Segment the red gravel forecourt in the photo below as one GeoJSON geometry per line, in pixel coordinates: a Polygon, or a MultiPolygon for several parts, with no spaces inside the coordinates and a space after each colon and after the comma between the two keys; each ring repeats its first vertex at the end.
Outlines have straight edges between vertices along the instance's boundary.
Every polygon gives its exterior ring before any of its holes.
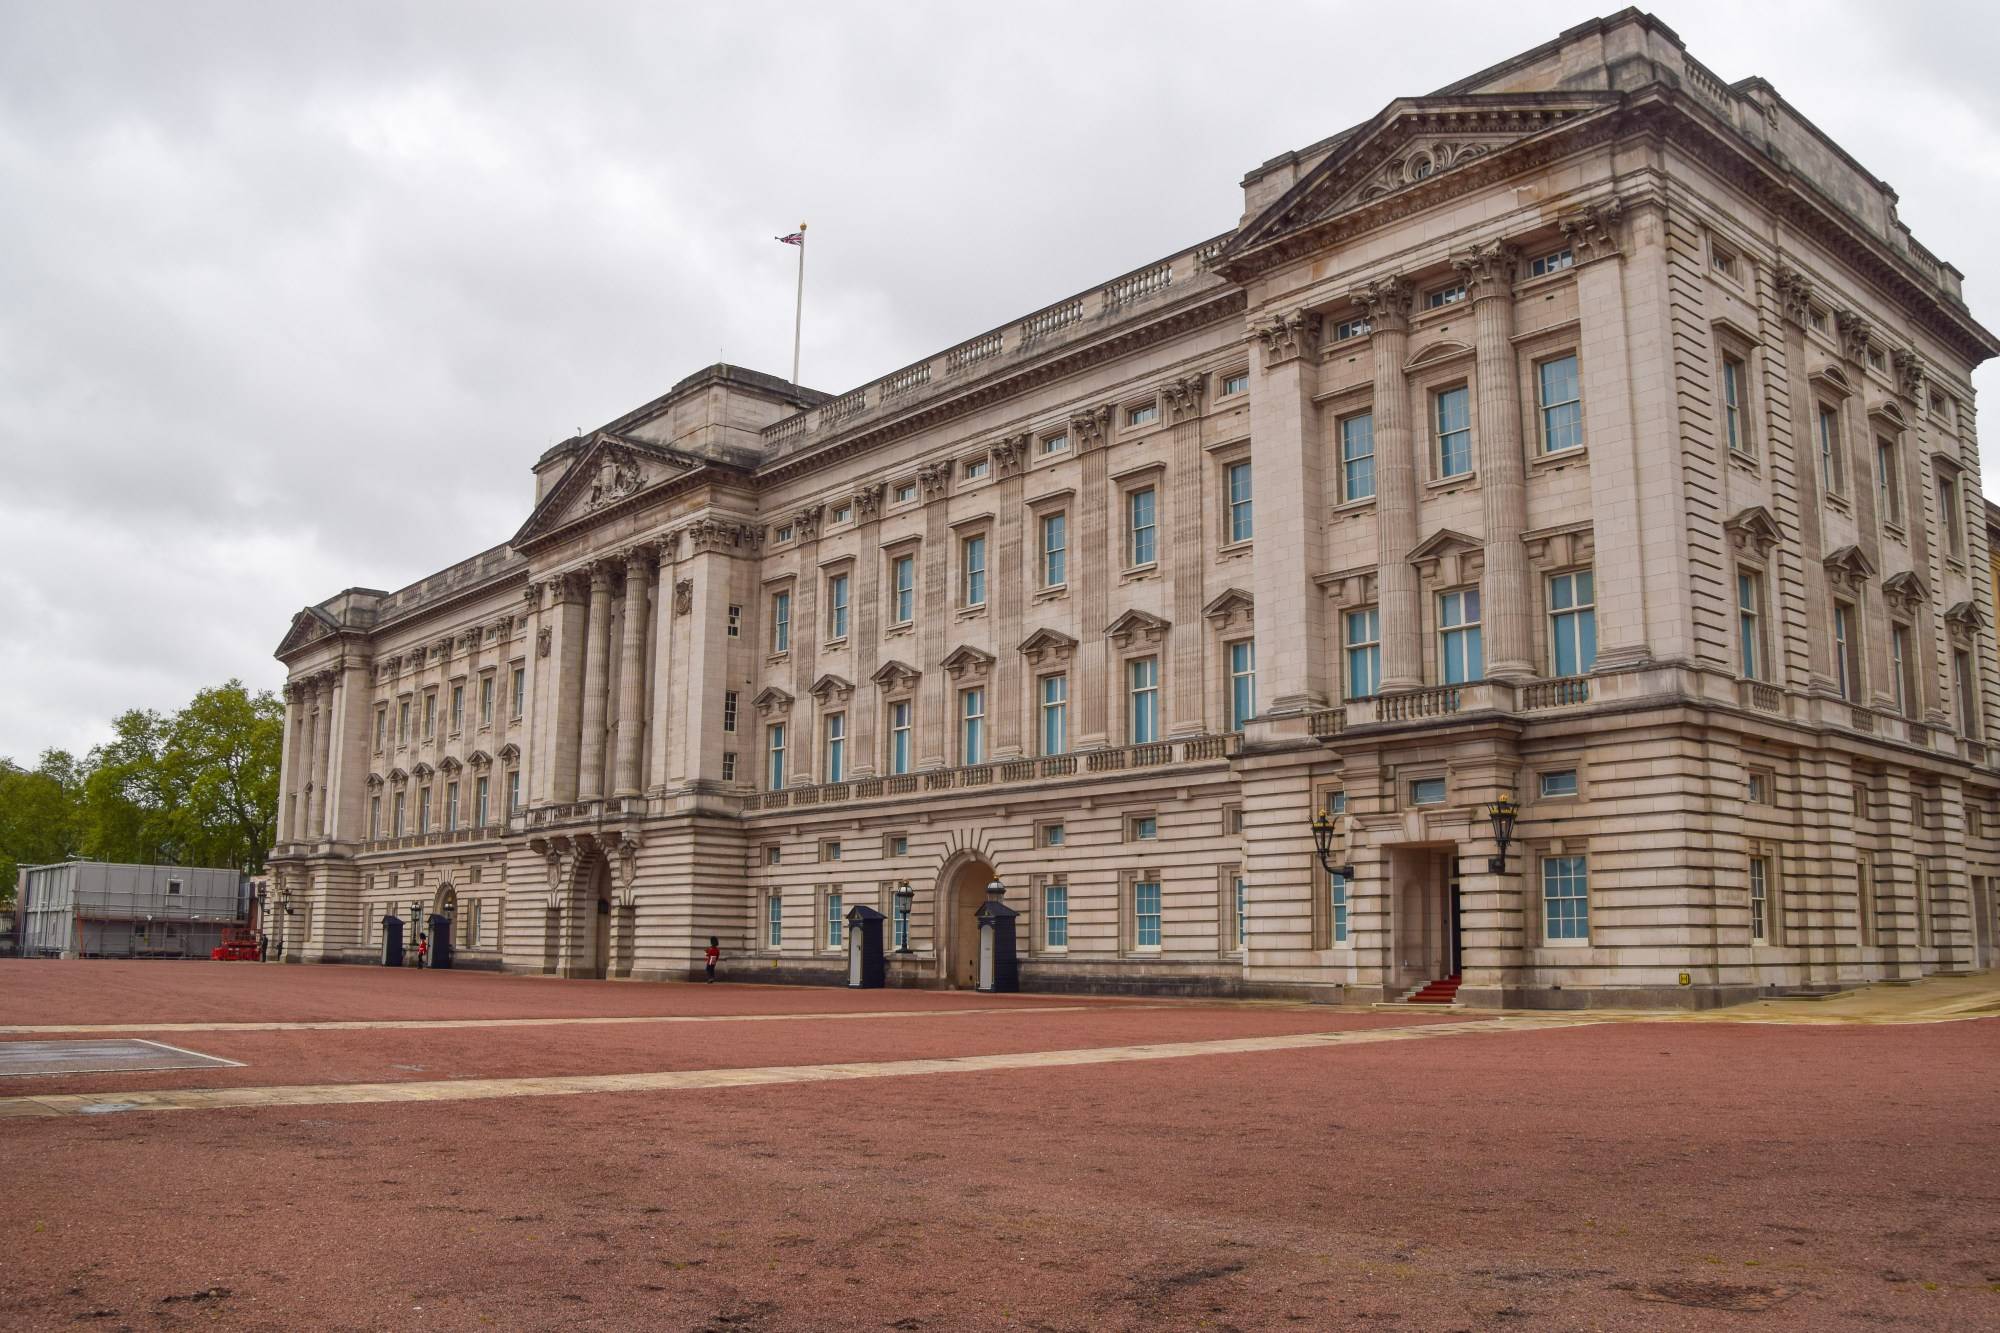
{"type": "Polygon", "coordinates": [[[161,1033],[154,1039],[243,1062],[243,1068],[0,1079],[0,1096],[393,1083],[817,1065],[1094,1049],[1108,1062],[721,1087],[431,1101],[0,1117],[10,1133],[0,1187],[0,1328],[671,1329],[1987,1329],[2000,1327],[2000,1159],[1993,1145],[2000,1033],[1993,1018],[1898,1027],[1620,1021],[1551,1028],[1510,1018],[1284,1006],[725,985],[642,985],[338,967],[0,961],[0,1024],[25,1025],[693,1017],[701,1022],[161,1033]],[[1148,1046],[1319,1034],[1325,1045],[1162,1059],[1148,1046]]]}

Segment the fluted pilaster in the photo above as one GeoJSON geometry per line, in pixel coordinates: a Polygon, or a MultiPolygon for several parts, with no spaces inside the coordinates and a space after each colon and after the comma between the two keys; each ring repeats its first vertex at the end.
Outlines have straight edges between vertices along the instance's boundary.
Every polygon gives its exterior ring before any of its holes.
{"type": "Polygon", "coordinates": [[[647,552],[635,549],[626,556],[625,567],[623,628],[618,661],[618,715],[613,794],[623,797],[641,795],[641,770],[645,696],[644,660],[648,621],[648,598],[652,559],[647,552]]]}
{"type": "Polygon", "coordinates": [[[1389,276],[1353,293],[1370,325],[1373,360],[1373,408],[1377,477],[1378,582],[1383,664],[1381,687],[1384,692],[1414,688],[1422,683],[1420,640],[1421,616],[1416,572],[1408,557],[1417,544],[1418,471],[1404,366],[1407,356],[1411,287],[1407,279],[1389,276]]]}
{"type": "Polygon", "coordinates": [[[583,670],[583,688],[579,753],[578,800],[594,800],[603,797],[608,704],[611,602],[611,570],[609,564],[601,561],[590,570],[590,590],[583,670]]]}
{"type": "Polygon", "coordinates": [[[1487,677],[1520,682],[1536,676],[1533,643],[1534,600],[1522,534],[1527,528],[1526,467],[1521,428],[1521,408],[1512,338],[1514,324],[1512,286],[1517,257],[1511,247],[1496,240],[1454,257],[1453,263],[1465,279],[1474,310],[1478,411],[1478,443],[1484,528],[1483,629],[1487,677]]]}

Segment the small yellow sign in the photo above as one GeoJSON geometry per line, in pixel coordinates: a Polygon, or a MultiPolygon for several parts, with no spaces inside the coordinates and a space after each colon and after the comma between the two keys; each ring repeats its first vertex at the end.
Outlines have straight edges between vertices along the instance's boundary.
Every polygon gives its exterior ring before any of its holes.
{"type": "Polygon", "coordinates": [[[1683,971],[1678,974],[1678,984],[1685,987],[1691,985],[1691,977],[1690,973],[1683,971]]]}

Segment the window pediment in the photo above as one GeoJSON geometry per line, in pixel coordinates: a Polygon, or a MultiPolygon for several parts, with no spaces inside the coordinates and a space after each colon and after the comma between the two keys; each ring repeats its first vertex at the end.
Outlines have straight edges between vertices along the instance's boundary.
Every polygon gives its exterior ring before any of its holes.
{"type": "Polygon", "coordinates": [[[759,693],[752,702],[762,716],[782,715],[788,713],[794,702],[794,696],[779,687],[770,686],[759,693]]]}
{"type": "Polygon", "coordinates": [[[891,659],[885,663],[870,676],[872,682],[886,689],[904,689],[912,687],[921,676],[921,672],[899,660],[891,659]]]}
{"type": "Polygon", "coordinates": [[[1986,617],[1976,602],[1969,599],[1955,604],[1945,612],[1945,619],[1952,638],[1970,641],[1976,639],[1978,631],[1985,626],[1986,617]]]}
{"type": "Polygon", "coordinates": [[[1203,616],[1219,631],[1226,632],[1238,629],[1248,629],[1254,625],[1254,599],[1251,594],[1240,588],[1230,587],[1209,602],[1203,609],[1203,616]]]}
{"type": "Polygon", "coordinates": [[[505,765],[512,766],[518,763],[520,756],[520,751],[517,745],[510,743],[501,748],[496,757],[505,765]]]}
{"type": "Polygon", "coordinates": [[[365,780],[365,784],[368,790],[372,792],[378,791],[385,785],[385,779],[381,774],[370,773],[365,780]]]}
{"type": "Polygon", "coordinates": [[[1077,643],[1071,636],[1051,629],[1044,628],[1037,630],[1019,645],[1019,651],[1029,659],[1031,665],[1040,666],[1050,662],[1065,664],[1070,661],[1077,643]]]}
{"type": "Polygon", "coordinates": [[[1335,606],[1363,606],[1373,604],[1378,596],[1378,576],[1376,568],[1370,567],[1333,572],[1317,576],[1315,582],[1335,606]]]}
{"type": "Polygon", "coordinates": [[[402,768],[398,767],[391,770],[387,776],[390,783],[399,788],[407,784],[410,774],[402,768]]]}
{"type": "Polygon", "coordinates": [[[1421,578],[1446,585],[1453,585],[1477,581],[1483,571],[1483,544],[1456,530],[1442,528],[1411,551],[1408,559],[1417,569],[1421,578]]]}
{"type": "Polygon", "coordinates": [[[1821,394],[1843,401],[1854,393],[1854,387],[1844,371],[1836,363],[1826,362],[1809,375],[1810,382],[1821,394]]]}
{"type": "Polygon", "coordinates": [[[1524,533],[1522,539],[1531,563],[1536,567],[1557,570],[1594,564],[1594,527],[1589,522],[1561,527],[1553,527],[1524,533]]]}
{"type": "Polygon", "coordinates": [[[1103,632],[1118,648],[1123,649],[1138,643],[1151,645],[1161,643],[1171,623],[1151,613],[1132,608],[1113,621],[1103,632]]]}
{"type": "Polygon", "coordinates": [[[420,782],[428,781],[434,776],[435,770],[427,763],[419,762],[411,772],[411,776],[420,782]]]}
{"type": "Polygon", "coordinates": [[[492,756],[481,750],[475,750],[466,759],[466,764],[476,770],[482,771],[491,766],[492,756]]]}
{"type": "Polygon", "coordinates": [[[1454,339],[1440,339],[1424,347],[1407,361],[1403,369],[1407,372],[1413,372],[1426,367],[1442,364],[1475,354],[1475,349],[1470,345],[1454,339]]]}
{"type": "Polygon", "coordinates": [[[943,658],[941,664],[954,680],[973,679],[985,679],[995,659],[993,655],[970,645],[961,645],[943,658]]]}
{"type": "Polygon", "coordinates": [[[1893,609],[1905,614],[1911,614],[1927,600],[1927,590],[1922,580],[1913,571],[1903,571],[1885,579],[1882,584],[1883,593],[1893,609]]]}
{"type": "Polygon", "coordinates": [[[853,689],[852,683],[837,674],[829,672],[821,675],[813,684],[808,691],[822,706],[836,702],[844,702],[851,696],[853,689]]]}
{"type": "Polygon", "coordinates": [[[448,756],[440,760],[438,767],[438,771],[447,775],[455,774],[461,770],[462,766],[461,761],[454,757],[448,756]]]}
{"type": "Polygon", "coordinates": [[[1740,555],[1747,555],[1762,560],[1782,540],[1783,532],[1766,507],[1759,505],[1744,509],[1725,522],[1724,527],[1729,536],[1733,550],[1740,555]]]}
{"type": "Polygon", "coordinates": [[[1846,545],[1826,555],[1823,564],[1830,580],[1836,588],[1851,591],[1860,587],[1875,576],[1877,570],[1856,545],[1846,545]]]}
{"type": "Polygon", "coordinates": [[[1901,432],[1909,429],[1909,421],[1899,404],[1891,399],[1887,399],[1870,406],[1868,413],[1870,420],[1880,425],[1885,425],[1894,431],[1901,432]]]}

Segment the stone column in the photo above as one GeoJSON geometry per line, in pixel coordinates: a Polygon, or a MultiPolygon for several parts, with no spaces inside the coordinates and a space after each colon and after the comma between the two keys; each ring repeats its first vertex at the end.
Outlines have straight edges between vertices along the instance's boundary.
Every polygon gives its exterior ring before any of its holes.
{"type": "Polygon", "coordinates": [[[957,719],[951,678],[939,665],[946,652],[946,633],[953,611],[949,576],[950,536],[946,503],[950,465],[943,463],[918,468],[918,478],[926,509],[922,552],[920,626],[918,630],[921,656],[917,666],[923,673],[923,714],[918,721],[918,767],[924,769],[944,768],[953,762],[957,719]]]}
{"type": "Polygon", "coordinates": [[[652,548],[657,571],[653,588],[651,687],[647,713],[647,771],[641,778],[652,789],[667,783],[670,735],[678,725],[674,717],[673,617],[686,615],[691,610],[692,592],[691,583],[684,594],[675,570],[681,536],[678,532],[670,534],[652,548]]]}
{"type": "Polygon", "coordinates": [[[993,756],[997,759],[1019,758],[1023,753],[1023,717],[1029,706],[1022,684],[1023,663],[1015,641],[1003,641],[1000,634],[1020,634],[1024,583],[1034,575],[1023,563],[1023,515],[1022,496],[1030,437],[1024,433],[1001,440],[993,448],[996,517],[989,568],[989,596],[993,601],[994,654],[989,712],[994,728],[993,756]]]}
{"type": "Polygon", "coordinates": [[[1909,667],[1920,684],[1921,721],[1938,728],[1951,729],[1954,719],[1945,704],[1949,684],[1948,651],[1938,631],[1936,613],[1942,567],[1933,568],[1930,546],[1931,525],[1938,515],[1936,496],[1926,489],[1924,460],[1931,453],[1930,416],[1924,405],[1925,370],[1919,353],[1913,348],[1891,349],[1891,361],[1910,427],[1904,434],[1901,452],[1905,517],[1913,568],[1927,590],[1911,612],[1914,660],[1909,667]]]}
{"type": "Polygon", "coordinates": [[[611,603],[611,570],[608,562],[602,560],[591,567],[588,621],[584,650],[577,800],[600,800],[604,793],[604,764],[608,706],[611,603]]]}
{"type": "Polygon", "coordinates": [[[329,671],[318,678],[320,702],[314,740],[315,755],[313,769],[314,785],[310,826],[312,835],[324,838],[328,832],[331,746],[335,675],[329,671]]]}
{"type": "Polygon", "coordinates": [[[1474,310],[1478,412],[1478,440],[1484,529],[1483,626],[1487,678],[1521,683],[1537,675],[1533,645],[1534,602],[1525,548],[1520,537],[1527,527],[1526,476],[1516,358],[1511,340],[1514,325],[1512,283],[1518,258],[1510,246],[1495,240],[1454,257],[1453,263],[1464,278],[1474,310]]]}
{"type": "MultiPolygon", "coordinates": [[[[1201,446],[1201,407],[1207,380],[1200,374],[1170,380],[1163,393],[1173,419],[1171,497],[1166,516],[1167,548],[1162,554],[1169,582],[1170,654],[1165,693],[1166,735],[1172,738],[1199,736],[1205,729],[1204,648],[1209,626],[1203,615],[1203,577],[1214,547],[1205,534],[1207,515],[1203,497],[1206,465],[1201,446]]],[[[1295,558],[1302,573],[1309,562],[1302,553],[1295,558]]]]}
{"type": "Polygon", "coordinates": [[[1081,454],[1081,483],[1076,505],[1079,549],[1072,553],[1068,578],[1078,597],[1078,628],[1077,668],[1071,679],[1071,699],[1080,719],[1073,749],[1103,749],[1109,741],[1109,691],[1118,687],[1107,670],[1108,589],[1118,577],[1109,553],[1110,491],[1107,440],[1112,408],[1101,406],[1071,417],[1069,433],[1073,448],[1081,454]]]}
{"type": "Polygon", "coordinates": [[[887,754],[886,740],[881,733],[881,687],[873,680],[880,658],[879,602],[884,573],[879,547],[879,518],[886,486],[878,481],[864,486],[854,494],[857,558],[850,575],[851,623],[850,643],[853,651],[855,696],[852,706],[850,751],[853,757],[852,772],[856,778],[869,778],[877,772],[876,758],[887,754]]]}
{"type": "MultiPolygon", "coordinates": [[[[1262,374],[1254,380],[1251,400],[1252,480],[1257,536],[1254,552],[1255,646],[1260,712],[1267,718],[1300,713],[1323,706],[1328,698],[1324,662],[1324,599],[1313,578],[1324,570],[1323,443],[1312,398],[1318,383],[1316,355],[1320,318],[1301,311],[1260,321],[1253,329],[1260,346],[1262,374]]],[[[1177,623],[1194,618],[1199,606],[1175,613],[1177,623]]]]}
{"type": "MultiPolygon", "coordinates": [[[[1859,548],[1870,567],[1882,572],[1882,525],[1889,517],[1879,514],[1874,426],[1868,417],[1866,351],[1874,329],[1872,323],[1851,310],[1839,309],[1835,313],[1846,376],[1851,384],[1864,387],[1847,401],[1843,416],[1850,447],[1849,472],[1859,548]]],[[[1890,629],[1887,605],[1878,588],[1857,590],[1856,610],[1866,654],[1867,689],[1857,699],[1864,707],[1893,708],[1889,644],[1890,629]]],[[[1903,496],[1907,520],[1910,497],[1903,496]]]]}
{"type": "Polygon", "coordinates": [[[798,713],[803,722],[794,724],[788,747],[788,786],[809,786],[821,781],[819,758],[824,721],[818,710],[806,701],[817,676],[817,651],[821,634],[816,621],[820,573],[817,564],[818,537],[824,506],[815,503],[798,509],[792,520],[797,540],[795,577],[793,585],[790,654],[794,694],[799,698],[798,713]]]}
{"type": "Polygon", "coordinates": [[[1372,329],[1373,407],[1377,485],[1378,581],[1383,663],[1381,689],[1385,692],[1415,688],[1422,684],[1421,613],[1417,576],[1409,558],[1417,543],[1418,467],[1405,378],[1411,287],[1407,279],[1391,275],[1353,293],[1372,329]]]}
{"type": "Polygon", "coordinates": [[[641,766],[643,751],[645,690],[644,661],[648,622],[648,589],[652,560],[647,550],[637,547],[626,554],[625,569],[623,630],[618,669],[619,689],[614,794],[621,797],[642,795],[641,766]]]}
{"type": "Polygon", "coordinates": [[[1813,288],[1804,275],[1780,262],[1774,274],[1774,285],[1784,320],[1784,396],[1787,403],[1793,467],[1798,496],[1796,513],[1785,513],[1781,502],[1779,520],[1793,519],[1800,534],[1798,555],[1805,602],[1804,631],[1811,688],[1817,693],[1836,694],[1838,685],[1831,658],[1831,604],[1823,560],[1822,493],[1817,426],[1818,402],[1809,382],[1806,334],[1813,288]]]}
{"type": "Polygon", "coordinates": [[[296,682],[288,682],[285,688],[286,701],[284,743],[280,789],[284,795],[278,842],[290,842],[297,838],[302,817],[299,798],[300,772],[304,757],[301,753],[303,726],[302,690],[296,682]]]}

